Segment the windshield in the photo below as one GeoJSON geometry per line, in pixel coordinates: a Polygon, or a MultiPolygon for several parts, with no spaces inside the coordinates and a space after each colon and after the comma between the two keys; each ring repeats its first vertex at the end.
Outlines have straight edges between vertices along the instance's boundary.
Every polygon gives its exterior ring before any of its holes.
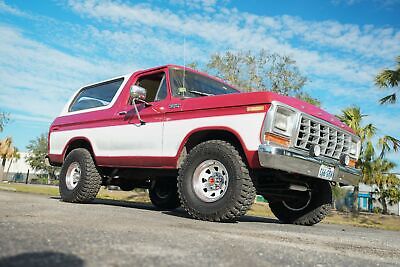
{"type": "Polygon", "coordinates": [[[183,69],[170,69],[170,75],[171,87],[173,96],[178,97],[185,97],[190,98],[194,97],[209,96],[227,94],[235,93],[239,93],[239,91],[222,82],[213,79],[191,71],[186,70],[184,74],[183,69]]]}

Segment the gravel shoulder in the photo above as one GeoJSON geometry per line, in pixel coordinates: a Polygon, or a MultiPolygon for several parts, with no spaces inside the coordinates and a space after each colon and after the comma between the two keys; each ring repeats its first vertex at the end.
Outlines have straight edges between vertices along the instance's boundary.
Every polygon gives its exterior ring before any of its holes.
{"type": "Polygon", "coordinates": [[[244,215],[238,223],[213,223],[194,220],[187,217],[183,210],[168,212],[156,210],[149,204],[128,203],[110,200],[97,200],[91,204],[73,204],[61,202],[57,197],[52,197],[4,191],[0,191],[0,266],[168,266],[282,266],[308,266],[312,265],[329,266],[400,266],[400,232],[336,225],[319,224],[312,227],[308,227],[280,224],[278,220],[244,215]]]}

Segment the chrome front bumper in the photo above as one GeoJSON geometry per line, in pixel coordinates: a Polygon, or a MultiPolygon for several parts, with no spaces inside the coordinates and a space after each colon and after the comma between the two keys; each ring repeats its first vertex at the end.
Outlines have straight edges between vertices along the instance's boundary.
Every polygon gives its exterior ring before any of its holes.
{"type": "Polygon", "coordinates": [[[298,151],[289,148],[285,148],[269,144],[261,144],[258,149],[258,154],[261,167],[281,170],[286,172],[295,173],[317,178],[321,165],[331,166],[335,168],[334,175],[332,181],[342,183],[348,185],[357,185],[361,177],[361,171],[357,169],[350,167],[340,165],[340,163],[331,159],[323,157],[312,157],[298,151]]]}

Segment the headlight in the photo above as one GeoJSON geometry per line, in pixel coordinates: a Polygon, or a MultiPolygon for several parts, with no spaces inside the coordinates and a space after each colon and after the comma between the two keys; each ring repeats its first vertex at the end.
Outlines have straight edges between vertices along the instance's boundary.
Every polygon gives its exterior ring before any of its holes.
{"type": "Polygon", "coordinates": [[[280,102],[272,101],[271,107],[269,109],[265,118],[263,127],[262,136],[261,138],[262,142],[269,142],[281,145],[286,147],[290,146],[292,137],[300,114],[297,110],[280,102]]]}
{"type": "Polygon", "coordinates": [[[286,136],[291,136],[292,130],[293,129],[296,115],[296,112],[284,107],[280,106],[278,106],[275,113],[272,130],[273,132],[285,135],[286,136]]]}

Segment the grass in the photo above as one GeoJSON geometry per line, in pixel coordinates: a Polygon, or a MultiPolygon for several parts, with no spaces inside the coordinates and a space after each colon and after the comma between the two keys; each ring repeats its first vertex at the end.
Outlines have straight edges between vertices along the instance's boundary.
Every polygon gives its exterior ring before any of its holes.
{"type": "Polygon", "coordinates": [[[274,214],[271,211],[267,203],[261,202],[255,202],[247,213],[247,215],[264,217],[275,218],[274,214]]]}
{"type": "Polygon", "coordinates": [[[4,184],[0,184],[0,190],[14,191],[19,192],[29,193],[45,195],[54,196],[58,196],[59,192],[58,187],[50,186],[37,185],[25,184],[14,184],[2,183],[4,184]]]}
{"type": "Polygon", "coordinates": [[[333,224],[349,225],[363,227],[374,228],[388,230],[400,231],[400,216],[365,213],[361,213],[357,216],[354,216],[350,213],[340,212],[334,211],[325,218],[324,223],[333,224]]]}
{"type": "MultiPolygon", "coordinates": [[[[332,224],[347,225],[361,227],[374,228],[378,229],[400,231],[400,216],[391,215],[387,215],[368,213],[361,213],[355,217],[351,213],[343,212],[333,211],[321,222],[327,224],[332,224]]],[[[265,217],[275,217],[269,208],[268,204],[261,202],[255,202],[247,214],[249,215],[265,217]]]]}
{"type": "MultiPolygon", "coordinates": [[[[0,184],[0,190],[14,191],[17,192],[29,193],[45,195],[52,196],[59,196],[59,191],[58,186],[39,185],[31,184],[6,183],[5,183],[0,184]]],[[[145,192],[129,191],[130,192],[120,191],[114,191],[106,189],[103,186],[98,193],[97,198],[102,199],[118,200],[125,201],[129,201],[146,203],[150,203],[148,196],[145,192]]]]}
{"type": "MultiPolygon", "coordinates": [[[[334,211],[326,217],[322,223],[331,224],[348,225],[362,227],[374,228],[379,229],[400,231],[400,216],[383,215],[379,214],[361,213],[356,217],[352,216],[352,213],[347,213],[334,211]]],[[[97,197],[101,199],[106,199],[122,201],[128,201],[146,203],[150,202],[148,194],[143,191],[131,191],[127,192],[123,191],[114,191],[106,189],[102,187],[97,197]]],[[[54,186],[17,184],[11,183],[0,184],[0,190],[14,191],[19,192],[39,194],[53,196],[58,196],[59,194],[58,187],[54,186]]],[[[267,203],[261,202],[256,202],[248,212],[247,215],[264,217],[275,218],[267,203]]]]}

